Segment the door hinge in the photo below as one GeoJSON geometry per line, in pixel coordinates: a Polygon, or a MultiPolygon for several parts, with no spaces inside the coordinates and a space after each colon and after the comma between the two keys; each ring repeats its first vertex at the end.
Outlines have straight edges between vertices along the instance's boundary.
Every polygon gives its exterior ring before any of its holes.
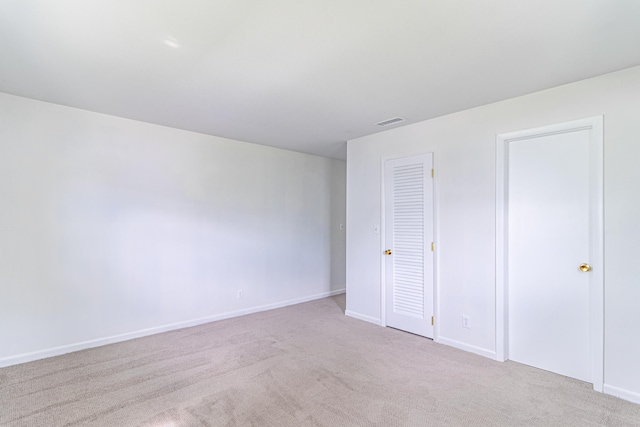
{"type": "Polygon", "coordinates": [[[433,241],[431,244],[431,250],[432,252],[435,251],[435,244],[433,241]]]}
{"type": "Polygon", "coordinates": [[[431,174],[432,178],[436,175],[435,174],[433,167],[431,170],[431,174]]]}
{"type": "Polygon", "coordinates": [[[431,318],[431,324],[434,325],[435,325],[435,318],[433,315],[431,318]]]}

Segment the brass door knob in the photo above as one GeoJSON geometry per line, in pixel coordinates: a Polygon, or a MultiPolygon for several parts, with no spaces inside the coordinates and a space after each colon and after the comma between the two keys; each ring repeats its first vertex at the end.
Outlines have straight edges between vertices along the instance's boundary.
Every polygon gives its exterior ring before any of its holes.
{"type": "Polygon", "coordinates": [[[579,266],[579,270],[582,272],[588,272],[592,270],[592,267],[588,264],[586,263],[584,263],[579,266]]]}
{"type": "Polygon", "coordinates": [[[390,249],[388,249],[383,252],[387,255],[391,255],[392,254],[392,250],[390,249]]]}

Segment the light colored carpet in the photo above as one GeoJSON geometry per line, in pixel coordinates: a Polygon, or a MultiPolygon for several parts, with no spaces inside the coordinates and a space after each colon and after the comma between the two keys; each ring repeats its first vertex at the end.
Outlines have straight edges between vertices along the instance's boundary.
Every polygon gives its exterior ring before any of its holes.
{"type": "Polygon", "coordinates": [[[344,295],[166,333],[16,366],[0,369],[0,426],[134,426],[157,427],[206,426],[624,426],[640,426],[640,406],[609,396],[594,392],[588,384],[511,362],[501,363],[435,343],[429,340],[389,328],[383,328],[344,316],[344,299],[344,295]]]}

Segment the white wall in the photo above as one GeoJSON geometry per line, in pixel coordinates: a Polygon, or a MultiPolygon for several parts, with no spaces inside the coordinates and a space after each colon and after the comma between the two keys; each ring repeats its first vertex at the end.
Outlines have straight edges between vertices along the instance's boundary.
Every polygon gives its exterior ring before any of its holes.
{"type": "Polygon", "coordinates": [[[640,277],[634,267],[640,258],[640,122],[640,66],[630,69],[414,124],[348,142],[347,181],[347,310],[352,316],[375,322],[380,320],[380,266],[382,255],[381,235],[373,234],[373,225],[380,223],[381,157],[434,150],[436,165],[437,239],[439,306],[436,323],[439,341],[491,357],[495,357],[495,204],[496,134],[604,114],[605,125],[605,391],[638,402],[640,398],[640,277]],[[461,314],[469,314],[472,319],[472,329],[462,328],[461,314]]]}
{"type": "Polygon", "coordinates": [[[335,231],[345,222],[345,162],[198,134],[26,99],[0,93],[0,366],[130,337],[321,296],[344,287],[344,232],[335,231]],[[244,299],[237,299],[237,289],[244,290],[244,299]]]}
{"type": "Polygon", "coordinates": [[[332,164],[330,189],[331,219],[331,280],[332,290],[346,289],[346,162],[342,161],[334,161],[332,164]]]}

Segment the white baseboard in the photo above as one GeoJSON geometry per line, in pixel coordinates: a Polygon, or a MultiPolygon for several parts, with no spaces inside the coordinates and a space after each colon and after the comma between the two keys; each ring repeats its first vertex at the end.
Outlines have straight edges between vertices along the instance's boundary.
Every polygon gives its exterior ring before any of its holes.
{"type": "Polygon", "coordinates": [[[496,353],[494,350],[490,350],[478,347],[471,345],[455,340],[440,336],[435,341],[441,344],[447,345],[462,350],[480,355],[491,359],[496,360],[496,353]]]}
{"type": "Polygon", "coordinates": [[[360,320],[382,326],[381,319],[372,317],[348,310],[346,310],[344,315],[360,320]]]}
{"type": "Polygon", "coordinates": [[[274,309],[328,297],[345,293],[345,289],[339,289],[299,298],[279,302],[235,311],[188,320],[113,336],[86,341],[68,345],[2,358],[0,358],[0,367],[5,367],[29,362],[82,350],[120,342],[155,334],[199,325],[216,321],[274,309]]]}
{"type": "Polygon", "coordinates": [[[605,384],[604,383],[603,391],[604,393],[638,404],[640,404],[640,393],[605,384]]]}
{"type": "Polygon", "coordinates": [[[342,287],[343,288],[338,288],[338,289],[327,292],[327,297],[332,296],[343,294],[347,293],[346,292],[346,288],[342,287]]]}

